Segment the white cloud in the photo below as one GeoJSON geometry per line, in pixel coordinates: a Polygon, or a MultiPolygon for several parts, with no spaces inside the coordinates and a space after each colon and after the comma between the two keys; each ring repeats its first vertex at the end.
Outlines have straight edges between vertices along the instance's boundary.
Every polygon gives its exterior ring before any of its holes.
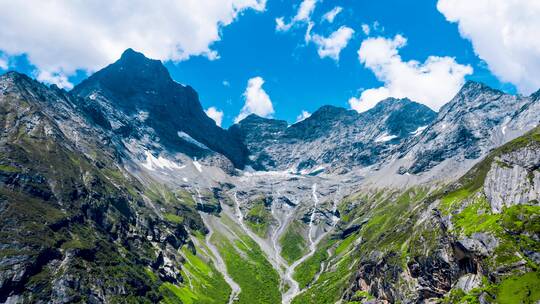
{"type": "Polygon", "coordinates": [[[370,33],[370,26],[367,24],[362,24],[361,26],[362,30],[365,35],[369,35],[370,33]]]}
{"type": "MultiPolygon", "coordinates": [[[[308,44],[312,41],[316,44],[319,56],[321,58],[329,57],[337,61],[339,60],[339,55],[342,49],[346,47],[354,32],[354,30],[346,26],[342,26],[327,37],[322,36],[318,34],[312,34],[312,30],[315,24],[311,18],[312,14],[316,7],[318,0],[304,0],[300,5],[295,16],[287,23],[284,17],[275,18],[276,24],[276,31],[280,31],[284,32],[288,31],[294,26],[298,24],[306,24],[306,31],[304,37],[304,41],[308,44]]],[[[344,8],[338,6],[333,9],[322,16],[322,21],[333,22],[335,18],[344,8]]]]}
{"type": "Polygon", "coordinates": [[[306,21],[310,20],[311,16],[315,8],[317,1],[318,0],[304,0],[301,4],[295,17],[294,18],[295,21],[306,21]]]}
{"type": "Polygon", "coordinates": [[[262,87],[264,83],[264,81],[262,77],[257,76],[248,80],[247,87],[243,95],[245,99],[245,103],[239,114],[235,119],[235,123],[237,123],[246,117],[250,114],[255,114],[262,117],[271,117],[274,112],[272,101],[268,95],[262,87]]]}
{"type": "Polygon", "coordinates": [[[177,61],[200,55],[215,59],[219,55],[210,47],[213,42],[220,40],[220,30],[234,21],[240,13],[248,9],[263,11],[266,5],[266,0],[184,0],[146,1],[142,0],[50,1],[20,1],[0,0],[0,50],[10,56],[26,54],[30,62],[36,66],[39,72],[64,78],[78,70],[95,71],[116,60],[124,50],[130,47],[142,52],[152,58],[177,61]]]}
{"type": "Polygon", "coordinates": [[[279,31],[287,31],[292,27],[292,23],[288,24],[285,23],[284,18],[285,17],[279,17],[275,19],[276,25],[276,30],[279,31]]]}
{"type": "Polygon", "coordinates": [[[342,7],[338,6],[329,11],[322,16],[322,20],[331,23],[333,23],[337,15],[341,13],[343,9],[342,7]]]}
{"type": "Polygon", "coordinates": [[[310,42],[312,38],[311,32],[313,28],[314,24],[314,23],[310,21],[308,24],[304,38],[306,44],[310,42]]]}
{"type": "Polygon", "coordinates": [[[224,115],[223,111],[221,111],[214,107],[209,107],[209,108],[205,110],[206,115],[215,121],[216,125],[221,127],[222,123],[223,115],[224,115]]]}
{"type": "Polygon", "coordinates": [[[295,124],[296,123],[302,121],[306,119],[311,116],[311,113],[307,111],[303,110],[302,111],[296,118],[295,124]]]}
{"type": "Polygon", "coordinates": [[[54,84],[61,88],[67,89],[68,90],[72,88],[73,88],[73,84],[69,81],[66,75],[59,73],[53,73],[46,71],[40,71],[37,76],[37,80],[43,82],[51,84],[54,84]]]}
{"type": "Polygon", "coordinates": [[[318,49],[318,53],[321,58],[329,57],[337,61],[339,60],[339,56],[342,49],[346,47],[349,41],[354,33],[354,30],[346,26],[342,26],[328,37],[322,37],[318,35],[313,35],[312,40],[317,45],[318,49]]]}
{"type": "Polygon", "coordinates": [[[0,69],[5,70],[7,70],[9,66],[8,58],[3,57],[5,56],[0,55],[0,69]]]}
{"type": "Polygon", "coordinates": [[[367,39],[363,41],[358,52],[360,62],[373,72],[379,81],[384,82],[384,86],[363,91],[358,98],[354,97],[349,100],[350,107],[359,112],[363,112],[373,107],[380,101],[388,97],[402,98],[407,97],[413,100],[424,104],[436,111],[453,97],[465,82],[465,76],[473,73],[471,66],[458,64],[453,57],[445,57],[429,56],[423,64],[415,60],[403,61],[397,50],[406,45],[407,39],[399,34],[392,39],[380,37],[367,39]]]}
{"type": "Polygon", "coordinates": [[[224,85],[222,86],[229,87],[230,87],[230,82],[226,80],[223,80],[222,84],[224,85]]]}
{"type": "Polygon", "coordinates": [[[374,21],[372,26],[374,30],[384,32],[385,29],[383,25],[382,27],[378,21],[374,21]]]}
{"type": "Polygon", "coordinates": [[[487,63],[491,72],[503,81],[513,83],[521,93],[528,94],[540,88],[540,40],[537,36],[540,32],[540,1],[536,0],[438,0],[437,8],[449,22],[458,22],[460,34],[471,41],[476,54],[487,63]]]}
{"type": "Polygon", "coordinates": [[[289,23],[286,23],[284,17],[280,17],[275,19],[276,23],[276,31],[287,31],[291,29],[295,24],[300,23],[309,23],[312,14],[315,9],[318,0],[304,0],[300,5],[298,9],[296,14],[289,23]]]}

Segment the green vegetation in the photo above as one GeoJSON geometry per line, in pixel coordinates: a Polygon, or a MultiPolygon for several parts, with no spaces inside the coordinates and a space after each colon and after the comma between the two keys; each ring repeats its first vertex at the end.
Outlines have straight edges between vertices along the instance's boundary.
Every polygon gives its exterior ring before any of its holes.
{"type": "Polygon", "coordinates": [[[356,291],[353,297],[353,300],[357,301],[374,300],[375,298],[366,291],[364,291],[358,290],[360,291],[356,291]]]}
{"type": "Polygon", "coordinates": [[[172,213],[165,213],[164,216],[164,218],[168,221],[172,223],[179,224],[181,224],[183,221],[183,217],[177,215],[172,213]]]}
{"type": "Polygon", "coordinates": [[[311,283],[308,289],[295,298],[292,303],[297,304],[314,303],[312,304],[327,303],[336,303],[341,297],[351,277],[355,273],[350,269],[354,269],[357,264],[358,260],[349,254],[344,256],[337,260],[333,260],[327,263],[327,269],[321,273],[316,281],[311,283]]]}
{"type": "Polygon", "coordinates": [[[293,278],[298,282],[301,289],[305,288],[309,283],[313,281],[316,274],[320,271],[322,262],[326,261],[329,257],[327,252],[327,248],[331,245],[327,243],[327,246],[322,247],[315,251],[315,253],[296,268],[294,273],[293,278]]]}
{"type": "Polygon", "coordinates": [[[212,241],[218,249],[225,262],[228,272],[234,281],[239,284],[241,288],[241,292],[237,303],[244,304],[261,304],[265,303],[272,304],[281,302],[281,294],[279,290],[280,280],[278,275],[266,258],[264,254],[257,244],[252,239],[240,232],[230,219],[225,216],[221,216],[223,221],[229,228],[234,229],[236,234],[242,239],[236,239],[232,241],[218,231],[213,234],[212,241]]]}
{"type": "Polygon", "coordinates": [[[306,243],[303,237],[302,237],[300,228],[298,222],[292,222],[287,228],[287,229],[280,239],[279,241],[282,249],[281,254],[288,263],[292,263],[300,258],[305,254],[306,248],[306,243]]]}
{"type": "Polygon", "coordinates": [[[459,213],[452,218],[456,231],[456,233],[470,236],[474,233],[479,232],[484,232],[501,233],[501,228],[498,222],[500,218],[500,214],[493,214],[489,204],[484,196],[481,195],[474,198],[472,202],[459,213]]]}
{"type": "Polygon", "coordinates": [[[479,296],[483,294],[486,299],[490,303],[512,304],[516,303],[527,304],[537,303],[540,299],[540,276],[540,272],[530,272],[523,274],[511,275],[505,278],[498,284],[490,283],[485,276],[481,287],[473,289],[467,293],[460,289],[455,289],[451,290],[441,302],[447,304],[453,303],[480,304],[479,296]]]}
{"type": "Polygon", "coordinates": [[[0,171],[2,171],[10,173],[16,173],[20,172],[20,169],[16,167],[13,166],[0,164],[0,171]]]}
{"type": "Polygon", "coordinates": [[[498,303],[504,304],[521,303],[537,303],[540,299],[540,272],[530,272],[522,275],[511,276],[503,280],[498,287],[496,299],[498,303]]]}
{"type": "Polygon", "coordinates": [[[341,242],[340,243],[336,248],[334,253],[338,255],[339,255],[345,252],[350,246],[358,237],[359,236],[355,233],[350,235],[341,242]]]}
{"type": "Polygon", "coordinates": [[[230,287],[225,281],[220,273],[210,264],[209,260],[205,260],[198,254],[193,254],[188,248],[182,247],[182,255],[186,258],[186,262],[183,266],[182,275],[185,282],[181,285],[174,285],[170,283],[163,283],[160,288],[164,298],[164,303],[203,304],[219,304],[227,302],[231,291],[230,287]]]}
{"type": "Polygon", "coordinates": [[[268,209],[266,205],[266,200],[264,197],[260,197],[252,202],[251,208],[245,216],[245,220],[250,229],[258,235],[264,238],[268,232],[270,224],[273,219],[271,213],[268,209]]]}

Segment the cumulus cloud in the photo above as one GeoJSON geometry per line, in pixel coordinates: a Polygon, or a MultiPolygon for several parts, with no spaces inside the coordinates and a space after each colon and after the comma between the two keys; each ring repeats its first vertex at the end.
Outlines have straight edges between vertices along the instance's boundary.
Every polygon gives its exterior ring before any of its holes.
{"type": "Polygon", "coordinates": [[[235,123],[237,123],[246,117],[251,114],[255,114],[262,117],[271,117],[274,112],[272,101],[268,95],[262,87],[264,83],[264,79],[258,76],[248,80],[247,87],[243,95],[245,100],[245,103],[239,114],[235,119],[235,123]]]}
{"type": "Polygon", "coordinates": [[[312,14],[315,9],[318,0],[304,0],[300,5],[295,16],[287,24],[284,17],[279,17],[275,19],[276,23],[276,31],[287,31],[291,29],[295,24],[302,23],[309,23],[311,19],[312,14]]]}
{"type": "Polygon", "coordinates": [[[311,33],[314,26],[314,22],[309,21],[308,24],[305,34],[304,39],[306,43],[306,44],[310,42],[312,38],[312,37],[311,33]]]}
{"type": "Polygon", "coordinates": [[[18,1],[0,0],[0,21],[0,50],[10,56],[26,54],[30,62],[38,68],[41,79],[49,79],[56,83],[67,85],[64,79],[78,70],[94,71],[117,59],[125,49],[131,47],[144,53],[151,58],[176,61],[184,60],[192,56],[202,55],[214,60],[219,56],[211,47],[212,43],[219,40],[221,28],[230,24],[244,11],[248,9],[263,11],[266,5],[266,0],[225,0],[221,1],[209,0],[169,0],[154,2],[141,0],[52,1],[18,1]]]}
{"type": "Polygon", "coordinates": [[[342,7],[338,6],[329,11],[322,16],[322,20],[331,23],[333,23],[337,15],[341,13],[343,9],[342,7]]]}
{"type": "Polygon", "coordinates": [[[318,49],[318,53],[321,58],[329,57],[337,61],[338,61],[341,50],[345,48],[352,37],[354,33],[354,30],[346,26],[341,26],[340,28],[331,34],[327,37],[323,37],[318,35],[313,35],[312,40],[316,44],[318,49]]]}
{"type": "Polygon", "coordinates": [[[369,35],[371,30],[369,25],[367,24],[362,24],[361,26],[362,30],[365,35],[369,35]]]}
{"type": "Polygon", "coordinates": [[[311,113],[307,111],[303,110],[302,110],[300,114],[296,117],[296,119],[295,123],[302,121],[306,119],[311,116],[311,113]]]}
{"type": "Polygon", "coordinates": [[[540,41],[537,37],[540,32],[540,1],[534,0],[438,0],[437,9],[445,16],[448,21],[458,23],[460,35],[471,41],[476,54],[487,63],[491,72],[504,82],[509,82],[515,85],[521,93],[528,94],[540,88],[540,41]]]}
{"type": "Polygon", "coordinates": [[[209,108],[205,110],[206,115],[215,121],[216,125],[221,127],[222,123],[223,115],[224,115],[223,111],[221,111],[214,107],[209,107],[209,108]]]}
{"type": "Polygon", "coordinates": [[[61,88],[68,89],[68,90],[74,87],[73,86],[73,85],[65,74],[53,72],[45,71],[40,71],[37,75],[37,80],[43,82],[56,85],[57,86],[61,88]]]}
{"type": "Polygon", "coordinates": [[[468,65],[462,65],[457,63],[453,57],[447,57],[429,56],[423,64],[414,60],[404,61],[399,54],[398,50],[406,45],[407,39],[399,34],[392,39],[381,37],[364,39],[358,52],[360,62],[373,72],[378,79],[385,84],[381,87],[364,90],[358,98],[354,97],[349,100],[350,107],[359,112],[367,111],[380,101],[388,97],[402,98],[407,97],[413,100],[424,104],[436,111],[453,97],[465,82],[464,76],[472,74],[472,68],[468,65]]]}

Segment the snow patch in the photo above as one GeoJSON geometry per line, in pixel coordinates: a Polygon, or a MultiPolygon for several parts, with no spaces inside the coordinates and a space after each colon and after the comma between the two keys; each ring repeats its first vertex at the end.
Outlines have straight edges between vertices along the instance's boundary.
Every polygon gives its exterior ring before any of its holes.
{"type": "Polygon", "coordinates": [[[200,142],[193,138],[188,134],[182,131],[178,131],[177,134],[180,138],[198,147],[203,149],[210,150],[206,145],[200,142]]]}
{"type": "Polygon", "coordinates": [[[201,173],[202,173],[202,165],[195,159],[193,162],[193,164],[197,170],[201,173]]]}
{"type": "Polygon", "coordinates": [[[394,135],[390,135],[386,132],[384,133],[375,139],[376,144],[377,143],[380,142],[386,142],[398,137],[399,136],[394,135]]]}
{"type": "Polygon", "coordinates": [[[138,121],[143,122],[145,122],[149,116],[149,112],[147,111],[139,111],[136,115],[135,117],[138,121]]]}
{"type": "Polygon", "coordinates": [[[410,133],[413,136],[417,136],[421,134],[428,126],[429,125],[425,125],[425,126],[418,127],[416,130],[410,133]]]}
{"type": "Polygon", "coordinates": [[[153,156],[153,154],[148,151],[144,152],[146,158],[144,163],[140,164],[144,167],[149,170],[154,171],[158,169],[159,169],[177,170],[182,169],[186,167],[183,165],[179,165],[173,161],[172,161],[161,156],[161,155],[157,157],[157,158],[153,156]]]}
{"type": "Polygon", "coordinates": [[[249,177],[264,176],[286,177],[291,177],[295,176],[298,177],[300,176],[296,175],[292,169],[289,169],[281,171],[255,171],[253,168],[249,167],[250,168],[246,168],[243,172],[243,176],[249,177]]]}
{"type": "Polygon", "coordinates": [[[319,166],[311,169],[304,169],[299,172],[302,175],[316,175],[325,171],[325,167],[323,166],[319,166]]]}

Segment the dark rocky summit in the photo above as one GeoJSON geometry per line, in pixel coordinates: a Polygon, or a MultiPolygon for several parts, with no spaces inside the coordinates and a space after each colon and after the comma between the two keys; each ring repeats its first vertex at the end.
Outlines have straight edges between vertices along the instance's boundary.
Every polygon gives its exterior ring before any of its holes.
{"type": "Polygon", "coordinates": [[[201,158],[213,151],[224,155],[233,162],[236,167],[243,168],[247,157],[244,145],[215,124],[213,120],[206,115],[198,99],[198,95],[193,88],[179,84],[172,79],[167,70],[160,61],[148,59],[143,54],[127,49],[118,61],[97,72],[75,87],[71,93],[94,100],[94,106],[100,106],[102,112],[114,123],[116,131],[127,137],[132,136],[136,138],[144,137],[148,132],[143,127],[149,127],[155,134],[154,140],[160,142],[164,147],[172,152],[180,152],[193,157],[201,158]],[[196,144],[193,140],[186,140],[184,133],[200,144],[196,144]]]}
{"type": "Polygon", "coordinates": [[[332,106],[323,106],[306,119],[290,126],[286,122],[258,117],[252,114],[228,130],[245,143],[250,153],[251,165],[257,170],[279,170],[308,171],[320,166],[327,167],[329,171],[340,170],[349,170],[354,167],[363,167],[372,165],[386,159],[391,155],[398,144],[415,135],[415,131],[430,124],[436,118],[436,113],[425,106],[406,99],[396,99],[390,98],[380,102],[375,108],[363,113],[332,106]]]}

